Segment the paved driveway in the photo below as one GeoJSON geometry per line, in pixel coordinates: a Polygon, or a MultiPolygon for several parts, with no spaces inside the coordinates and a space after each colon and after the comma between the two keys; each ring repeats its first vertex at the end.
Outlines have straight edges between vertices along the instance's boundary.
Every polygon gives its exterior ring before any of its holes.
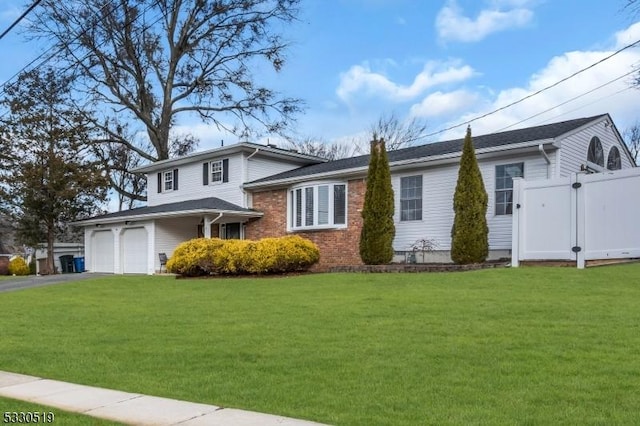
{"type": "Polygon", "coordinates": [[[102,277],[105,276],[112,276],[112,274],[86,273],[74,273],[40,276],[16,277],[0,280],[0,292],[4,292],[24,289],[68,282],[102,277]]]}

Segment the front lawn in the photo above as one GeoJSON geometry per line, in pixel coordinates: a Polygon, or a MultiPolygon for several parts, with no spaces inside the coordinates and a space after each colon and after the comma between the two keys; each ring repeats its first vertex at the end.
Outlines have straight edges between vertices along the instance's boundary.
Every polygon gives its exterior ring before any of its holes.
{"type": "Polygon", "coordinates": [[[407,274],[324,274],[279,278],[178,280],[168,277],[118,276],[0,294],[0,369],[77,383],[271,413],[341,425],[492,424],[640,424],[640,263],[583,270],[568,268],[519,268],[457,273],[407,274]]]}

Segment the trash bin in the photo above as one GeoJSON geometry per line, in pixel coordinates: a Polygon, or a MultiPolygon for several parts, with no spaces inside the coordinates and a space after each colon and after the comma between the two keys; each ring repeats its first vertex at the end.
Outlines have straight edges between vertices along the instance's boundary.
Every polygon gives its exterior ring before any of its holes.
{"type": "Polygon", "coordinates": [[[85,268],[85,258],[82,256],[78,257],[74,257],[73,260],[75,271],[77,273],[84,272],[85,268]]]}
{"type": "Polygon", "coordinates": [[[62,273],[70,273],[74,272],[74,268],[73,255],[64,255],[59,257],[62,273]]]}

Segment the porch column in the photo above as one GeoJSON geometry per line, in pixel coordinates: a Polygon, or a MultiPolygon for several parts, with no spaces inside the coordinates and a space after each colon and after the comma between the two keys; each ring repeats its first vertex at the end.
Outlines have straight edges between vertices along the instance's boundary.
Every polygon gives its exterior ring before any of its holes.
{"type": "Polygon", "coordinates": [[[203,233],[205,238],[212,238],[211,225],[219,220],[223,215],[223,213],[219,213],[216,217],[213,217],[209,215],[205,215],[203,219],[203,233]]]}
{"type": "Polygon", "coordinates": [[[204,216],[203,225],[203,230],[204,238],[211,238],[211,227],[213,220],[214,219],[210,216],[204,216]]]}

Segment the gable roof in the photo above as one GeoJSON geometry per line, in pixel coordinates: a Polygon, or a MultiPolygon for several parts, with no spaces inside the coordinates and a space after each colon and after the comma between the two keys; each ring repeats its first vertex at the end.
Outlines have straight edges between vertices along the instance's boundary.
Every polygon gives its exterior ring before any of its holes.
{"type": "Polygon", "coordinates": [[[121,222],[127,220],[141,220],[159,218],[180,215],[191,215],[214,214],[225,213],[237,216],[254,217],[262,216],[262,213],[249,209],[244,208],[216,197],[183,201],[152,206],[142,207],[101,215],[75,222],[75,224],[82,226],[98,223],[106,223],[121,222]]]}
{"type": "Polygon", "coordinates": [[[250,154],[259,153],[264,156],[275,158],[303,165],[322,163],[328,160],[313,155],[303,154],[293,150],[282,149],[272,145],[264,145],[248,142],[240,142],[226,146],[198,152],[184,156],[165,160],[161,160],[131,169],[131,172],[138,173],[146,173],[160,170],[184,164],[202,161],[212,158],[226,156],[242,152],[246,152],[250,154]]]}
{"type": "MultiPolygon", "coordinates": [[[[602,114],[597,116],[577,119],[520,129],[478,136],[473,136],[473,143],[476,151],[504,148],[505,150],[519,144],[544,141],[552,142],[556,138],[579,128],[591,122],[610,116],[602,114]]],[[[360,156],[348,158],[302,167],[253,181],[243,185],[247,188],[256,188],[282,181],[316,175],[330,174],[353,169],[360,169],[368,167],[369,154],[360,156]]],[[[388,152],[388,156],[390,165],[410,160],[425,159],[432,157],[461,154],[464,139],[456,139],[406,148],[388,152]]]]}

